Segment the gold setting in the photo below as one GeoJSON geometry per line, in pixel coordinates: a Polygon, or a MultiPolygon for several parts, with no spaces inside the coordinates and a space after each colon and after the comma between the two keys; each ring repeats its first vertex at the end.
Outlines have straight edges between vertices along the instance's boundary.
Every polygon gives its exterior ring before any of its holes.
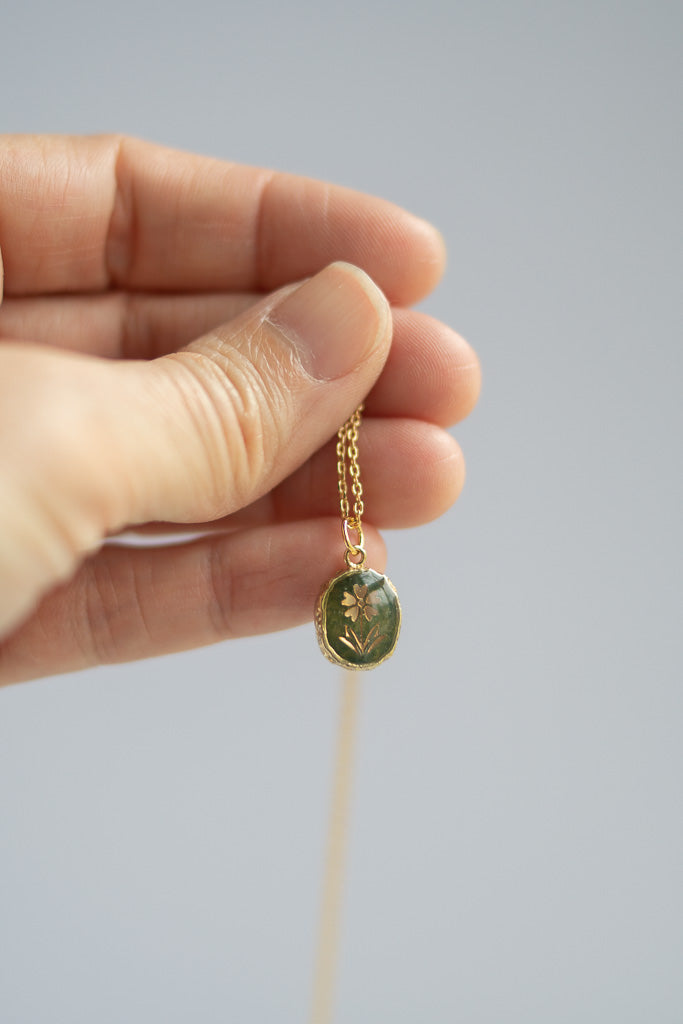
{"type": "Polygon", "coordinates": [[[325,657],[332,663],[350,670],[370,670],[384,663],[394,653],[400,632],[401,618],[401,607],[395,587],[386,576],[376,573],[389,589],[395,601],[396,617],[396,625],[393,638],[388,648],[381,658],[368,664],[357,663],[347,658],[332,648],[328,634],[328,604],[336,584],[343,580],[349,583],[348,591],[345,589],[341,604],[344,608],[343,615],[352,621],[345,627],[345,633],[336,635],[337,642],[349,647],[351,651],[359,655],[368,654],[386,638],[386,634],[381,632],[376,624],[372,624],[366,633],[360,629],[360,637],[354,628],[358,619],[364,620],[369,624],[378,613],[375,605],[377,601],[376,590],[367,595],[367,585],[353,583],[353,579],[357,574],[357,570],[353,568],[342,571],[323,586],[317,600],[315,619],[317,637],[320,648],[325,657]],[[354,600],[357,589],[366,591],[361,600],[354,600]],[[351,614],[356,610],[356,618],[351,614]]]}

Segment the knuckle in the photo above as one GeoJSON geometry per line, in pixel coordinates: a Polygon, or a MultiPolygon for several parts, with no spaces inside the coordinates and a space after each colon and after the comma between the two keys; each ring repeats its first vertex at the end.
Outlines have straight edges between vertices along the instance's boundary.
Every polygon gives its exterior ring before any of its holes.
{"type": "Polygon", "coordinates": [[[234,575],[224,556],[222,543],[217,541],[210,544],[207,549],[207,558],[206,573],[208,593],[207,612],[210,628],[214,636],[219,639],[228,639],[235,635],[234,624],[234,575]]]}
{"type": "Polygon", "coordinates": [[[81,613],[75,617],[79,625],[77,640],[86,659],[92,664],[105,664],[116,660],[125,649],[128,657],[140,656],[149,646],[152,633],[149,627],[141,594],[145,587],[144,580],[139,579],[140,565],[133,559],[117,559],[116,550],[102,550],[99,556],[84,566],[80,582],[78,603],[81,613]]]}
{"type": "Polygon", "coordinates": [[[119,618],[123,597],[120,580],[114,581],[110,563],[107,558],[102,558],[85,567],[80,579],[79,596],[77,603],[80,607],[80,615],[75,616],[75,639],[87,663],[96,664],[110,662],[116,649],[117,637],[119,633],[119,618]]]}
{"type": "Polygon", "coordinates": [[[292,419],[292,375],[260,336],[262,329],[258,329],[238,346],[228,344],[217,335],[207,336],[200,345],[170,358],[185,370],[185,378],[180,388],[184,410],[193,424],[213,492],[211,499],[216,508],[216,516],[226,514],[226,501],[236,508],[252,500],[261,480],[267,478],[284,444],[288,425],[292,419]]]}

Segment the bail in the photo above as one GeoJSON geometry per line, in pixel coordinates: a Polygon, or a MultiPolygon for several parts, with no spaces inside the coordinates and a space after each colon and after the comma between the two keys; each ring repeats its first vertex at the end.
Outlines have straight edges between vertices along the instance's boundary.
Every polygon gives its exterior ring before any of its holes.
{"type": "Polygon", "coordinates": [[[366,560],[366,552],[364,546],[364,537],[361,523],[359,517],[345,517],[342,521],[342,534],[346,548],[344,556],[348,568],[363,568],[366,560]],[[355,532],[357,540],[355,542],[350,535],[355,532]]]}

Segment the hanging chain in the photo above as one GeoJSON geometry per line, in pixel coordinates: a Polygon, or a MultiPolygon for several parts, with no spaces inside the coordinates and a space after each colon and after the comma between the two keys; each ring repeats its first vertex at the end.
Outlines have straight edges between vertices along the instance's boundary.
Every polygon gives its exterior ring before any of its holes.
{"type": "Polygon", "coordinates": [[[363,534],[361,521],[364,510],[363,493],[358,458],[358,435],[363,409],[362,403],[337,433],[337,468],[342,524],[342,533],[346,547],[345,558],[348,567],[363,568],[366,555],[363,545],[363,534]],[[353,532],[356,536],[356,542],[350,537],[353,532]],[[351,496],[353,501],[353,508],[351,509],[351,496]],[[351,495],[349,494],[349,478],[351,495]]]}

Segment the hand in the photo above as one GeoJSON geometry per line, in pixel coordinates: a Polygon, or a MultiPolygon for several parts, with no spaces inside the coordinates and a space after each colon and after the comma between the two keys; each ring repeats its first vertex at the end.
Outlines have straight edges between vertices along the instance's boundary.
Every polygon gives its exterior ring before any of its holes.
{"type": "Polygon", "coordinates": [[[0,317],[0,681],[9,681],[169,652],[232,637],[286,628],[309,619],[319,587],[339,569],[340,547],[334,433],[367,395],[360,456],[366,508],[365,530],[370,564],[381,570],[385,552],[375,527],[403,527],[425,522],[449,508],[462,487],[464,468],[459,446],[443,429],[470,412],[479,391],[479,365],[470,347],[447,327],[406,307],[427,295],[442,275],[444,256],[441,239],[430,226],[389,203],[310,180],[202,158],[119,137],[14,137],[0,138],[0,245],[5,278],[0,317]],[[184,544],[144,547],[103,541],[130,528],[179,531],[190,524],[204,536],[184,544]]]}

